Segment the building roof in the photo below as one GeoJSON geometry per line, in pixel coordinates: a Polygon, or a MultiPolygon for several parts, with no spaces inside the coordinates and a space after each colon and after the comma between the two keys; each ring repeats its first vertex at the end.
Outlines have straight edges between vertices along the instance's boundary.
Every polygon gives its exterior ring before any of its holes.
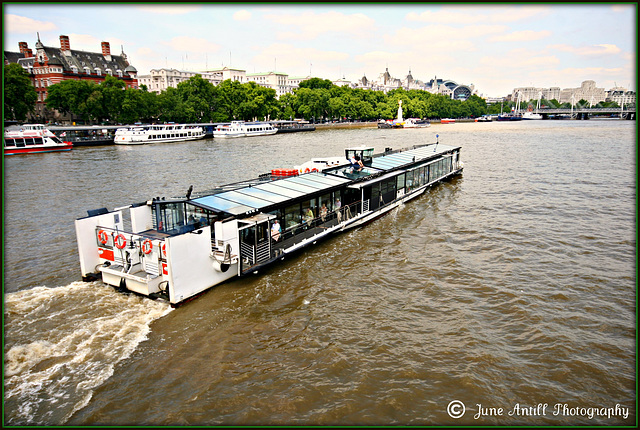
{"type": "Polygon", "coordinates": [[[59,64],[63,66],[64,71],[72,72],[74,67],[80,73],[88,67],[92,72],[99,68],[102,71],[109,69],[114,72],[118,70],[125,72],[129,64],[125,55],[110,55],[108,59],[100,53],[97,53],[75,50],[66,51],[70,54],[65,53],[59,48],[42,46],[49,60],[49,64],[59,64]]]}
{"type": "Polygon", "coordinates": [[[4,56],[5,64],[18,63],[19,60],[25,58],[24,54],[17,52],[4,51],[4,56]]]}

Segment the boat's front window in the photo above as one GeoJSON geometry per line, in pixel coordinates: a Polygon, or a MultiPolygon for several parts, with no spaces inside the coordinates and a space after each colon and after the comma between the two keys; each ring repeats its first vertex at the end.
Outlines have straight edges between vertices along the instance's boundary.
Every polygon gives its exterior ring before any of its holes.
{"type": "Polygon", "coordinates": [[[180,233],[180,228],[185,225],[185,210],[184,203],[159,203],[154,205],[153,218],[153,223],[156,230],[170,234],[180,233]]]}
{"type": "Polygon", "coordinates": [[[343,167],[331,170],[330,173],[336,175],[352,180],[359,179],[366,177],[374,173],[378,173],[378,170],[369,168],[366,167],[360,170],[355,169],[349,166],[350,167],[343,167]]]}

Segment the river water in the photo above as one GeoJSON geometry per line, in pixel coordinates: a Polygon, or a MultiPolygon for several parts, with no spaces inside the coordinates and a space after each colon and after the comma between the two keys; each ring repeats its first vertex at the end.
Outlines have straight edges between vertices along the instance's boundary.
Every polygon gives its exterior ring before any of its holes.
{"type": "Polygon", "coordinates": [[[627,425],[636,424],[636,210],[636,122],[609,120],[568,121],[436,124],[428,129],[380,130],[373,128],[328,130],[261,137],[132,146],[81,147],[69,152],[4,157],[4,423],[16,425],[564,425],[576,424],[627,425]],[[462,146],[463,175],[437,186],[371,224],[330,239],[257,275],[231,281],[174,310],[164,303],[118,293],[103,284],[81,282],[73,221],[90,209],[119,207],[161,196],[184,196],[190,184],[195,191],[254,177],[275,168],[288,168],[314,157],[341,154],[346,146],[373,145],[378,152],[434,141],[436,133],[441,143],[462,146]]]}

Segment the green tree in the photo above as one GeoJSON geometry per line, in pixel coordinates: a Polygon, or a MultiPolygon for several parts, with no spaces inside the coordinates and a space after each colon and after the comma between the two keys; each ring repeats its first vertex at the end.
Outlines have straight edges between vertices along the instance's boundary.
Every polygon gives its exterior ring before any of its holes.
{"type": "Polygon", "coordinates": [[[310,78],[310,79],[303,81],[299,83],[299,88],[318,89],[323,89],[330,90],[334,85],[330,80],[326,79],[314,78],[310,78]]]}
{"type": "Polygon", "coordinates": [[[295,106],[296,100],[295,101],[296,95],[287,93],[282,95],[278,100],[279,106],[279,110],[280,114],[279,119],[290,120],[294,119],[296,116],[295,106]]]}
{"type": "Polygon", "coordinates": [[[113,119],[121,117],[120,116],[125,95],[124,89],[126,84],[121,80],[107,74],[104,81],[99,84],[99,90],[102,96],[101,104],[101,109],[96,106],[96,111],[89,111],[95,119],[99,121],[105,119],[113,119]]]}
{"type": "Polygon", "coordinates": [[[4,105],[4,113],[5,119],[24,121],[29,113],[34,111],[37,98],[37,94],[32,84],[28,74],[19,64],[13,63],[5,66],[4,71],[4,85],[3,89],[4,105]]]}
{"type": "Polygon", "coordinates": [[[185,114],[182,101],[177,89],[172,87],[169,87],[158,96],[158,120],[161,122],[183,122],[185,114]]]}
{"type": "Polygon", "coordinates": [[[210,122],[215,109],[216,99],[216,88],[207,80],[203,79],[201,75],[197,74],[186,81],[179,83],[177,87],[177,92],[182,102],[182,107],[184,110],[184,121],[193,123],[202,122],[210,122]]]}
{"type": "Polygon", "coordinates": [[[47,108],[55,109],[64,114],[73,114],[80,117],[86,121],[93,116],[100,115],[97,111],[102,104],[100,97],[96,92],[98,86],[94,83],[90,81],[80,80],[66,80],[48,87],[48,95],[46,101],[47,108]]]}

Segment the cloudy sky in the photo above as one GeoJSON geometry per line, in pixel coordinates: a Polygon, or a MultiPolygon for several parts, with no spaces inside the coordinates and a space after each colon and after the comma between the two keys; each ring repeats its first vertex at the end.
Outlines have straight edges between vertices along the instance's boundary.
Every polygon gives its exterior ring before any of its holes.
{"type": "Polygon", "coordinates": [[[109,41],[113,55],[123,50],[140,74],[147,74],[153,68],[169,67],[181,70],[200,71],[228,66],[256,74],[275,70],[294,76],[315,76],[333,80],[341,78],[356,81],[363,76],[374,80],[387,68],[393,77],[404,78],[410,70],[414,78],[426,81],[435,77],[475,86],[479,94],[486,96],[505,96],[518,86],[574,88],[586,80],[595,80],[597,86],[609,89],[615,85],[637,90],[635,80],[636,48],[636,5],[630,4],[505,5],[452,5],[429,3],[399,4],[393,3],[343,4],[302,3],[293,5],[269,3],[159,3],[146,5],[99,3],[77,4],[3,4],[4,24],[4,50],[18,52],[18,42],[25,41],[34,50],[38,32],[44,46],[59,47],[59,35],[68,35],[72,49],[100,52],[100,41],[109,41]]]}

